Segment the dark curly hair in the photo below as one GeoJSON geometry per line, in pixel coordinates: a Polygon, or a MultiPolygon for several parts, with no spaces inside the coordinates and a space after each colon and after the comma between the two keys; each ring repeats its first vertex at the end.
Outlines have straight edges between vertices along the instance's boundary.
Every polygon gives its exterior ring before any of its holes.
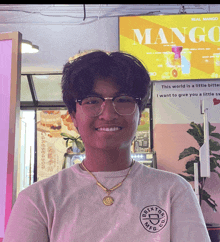
{"type": "Polygon", "coordinates": [[[97,51],[85,52],[77,55],[70,59],[64,66],[62,80],[62,88],[63,100],[68,109],[69,113],[76,112],[76,105],[75,100],[77,99],[86,97],[93,90],[94,83],[97,78],[102,78],[104,79],[110,77],[112,81],[118,85],[120,89],[119,91],[136,97],[140,97],[142,101],[138,104],[141,113],[145,109],[150,93],[150,84],[151,84],[149,75],[146,69],[140,61],[132,55],[122,52],[106,52],[98,50],[97,51]]]}

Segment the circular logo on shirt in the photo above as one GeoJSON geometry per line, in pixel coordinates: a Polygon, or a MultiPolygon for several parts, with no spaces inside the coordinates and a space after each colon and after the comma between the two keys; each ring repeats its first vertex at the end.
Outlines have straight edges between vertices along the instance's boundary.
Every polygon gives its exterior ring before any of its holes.
{"type": "Polygon", "coordinates": [[[167,212],[158,206],[156,205],[152,205],[148,206],[145,206],[147,207],[143,208],[140,214],[140,219],[141,223],[145,229],[149,232],[154,233],[156,233],[163,229],[166,225],[168,220],[168,217],[167,212]]]}

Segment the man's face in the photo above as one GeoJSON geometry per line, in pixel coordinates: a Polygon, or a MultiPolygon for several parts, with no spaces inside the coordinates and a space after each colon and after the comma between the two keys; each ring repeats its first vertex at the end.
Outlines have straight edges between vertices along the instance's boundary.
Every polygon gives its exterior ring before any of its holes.
{"type": "MultiPolygon", "coordinates": [[[[93,147],[99,149],[123,149],[130,148],[131,144],[136,132],[140,119],[140,114],[139,109],[137,103],[136,105],[135,112],[131,115],[120,115],[116,112],[114,108],[111,100],[106,100],[103,112],[98,116],[94,117],[90,117],[83,112],[82,106],[78,102],[76,105],[76,113],[73,112],[71,115],[74,124],[78,129],[85,146],[85,148],[93,147]],[[100,128],[114,128],[112,127],[121,128],[114,131],[107,131],[103,129],[100,130],[100,128]]],[[[95,83],[92,91],[105,98],[108,97],[115,97],[119,92],[119,88],[112,82],[110,78],[105,79],[98,79],[95,83]]]]}

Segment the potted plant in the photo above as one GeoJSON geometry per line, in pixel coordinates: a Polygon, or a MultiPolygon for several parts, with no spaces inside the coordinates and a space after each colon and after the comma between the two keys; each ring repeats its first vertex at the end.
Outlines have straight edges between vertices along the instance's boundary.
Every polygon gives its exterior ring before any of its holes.
{"type": "Polygon", "coordinates": [[[80,136],[75,137],[71,135],[65,133],[61,133],[61,135],[66,142],[67,151],[64,155],[64,161],[62,167],[62,169],[64,169],[68,167],[68,163],[70,165],[67,161],[67,157],[69,157],[71,159],[73,155],[78,155],[84,152],[85,150],[84,145],[80,136]]]}
{"type": "MultiPolygon", "coordinates": [[[[185,166],[186,170],[182,172],[189,174],[187,176],[180,174],[179,175],[186,179],[189,183],[190,182],[194,181],[194,163],[198,163],[199,171],[199,186],[200,202],[200,206],[203,199],[213,210],[215,213],[217,210],[217,206],[216,202],[212,199],[210,194],[204,189],[204,187],[206,180],[206,176],[205,178],[201,177],[200,172],[199,151],[200,150],[194,147],[190,147],[185,149],[184,150],[184,151],[180,153],[179,158],[179,160],[189,156],[194,155],[194,156],[191,160],[187,162],[185,166]]],[[[220,155],[213,153],[220,150],[220,144],[216,141],[214,141],[211,137],[209,141],[210,149],[210,171],[215,173],[218,174],[219,179],[220,178],[220,174],[216,169],[218,166],[220,169],[220,165],[219,163],[220,159],[220,155]]],[[[197,124],[191,121],[190,125],[192,128],[187,130],[187,133],[191,135],[197,142],[200,147],[203,145],[204,141],[204,129],[203,125],[197,124]]],[[[220,140],[220,134],[218,133],[214,133],[213,131],[217,128],[209,123],[209,136],[212,137],[216,138],[220,140]]],[[[211,239],[211,237],[215,231],[214,231],[213,227],[215,227],[219,230],[219,225],[207,224],[208,229],[212,227],[209,231],[210,237],[211,239]]]]}
{"type": "Polygon", "coordinates": [[[60,133],[62,134],[60,135],[64,137],[64,140],[66,140],[66,147],[69,147],[69,143],[71,143],[71,146],[75,147],[74,146],[78,148],[82,154],[85,150],[84,145],[82,141],[81,136],[74,137],[74,136],[64,133],[60,133]]]}

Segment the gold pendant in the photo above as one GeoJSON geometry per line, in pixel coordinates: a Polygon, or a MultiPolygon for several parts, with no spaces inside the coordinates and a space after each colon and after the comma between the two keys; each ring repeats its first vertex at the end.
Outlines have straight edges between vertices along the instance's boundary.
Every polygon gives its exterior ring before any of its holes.
{"type": "Polygon", "coordinates": [[[103,201],[104,205],[109,206],[113,204],[114,202],[114,200],[111,196],[107,196],[103,198],[103,201]]]}

